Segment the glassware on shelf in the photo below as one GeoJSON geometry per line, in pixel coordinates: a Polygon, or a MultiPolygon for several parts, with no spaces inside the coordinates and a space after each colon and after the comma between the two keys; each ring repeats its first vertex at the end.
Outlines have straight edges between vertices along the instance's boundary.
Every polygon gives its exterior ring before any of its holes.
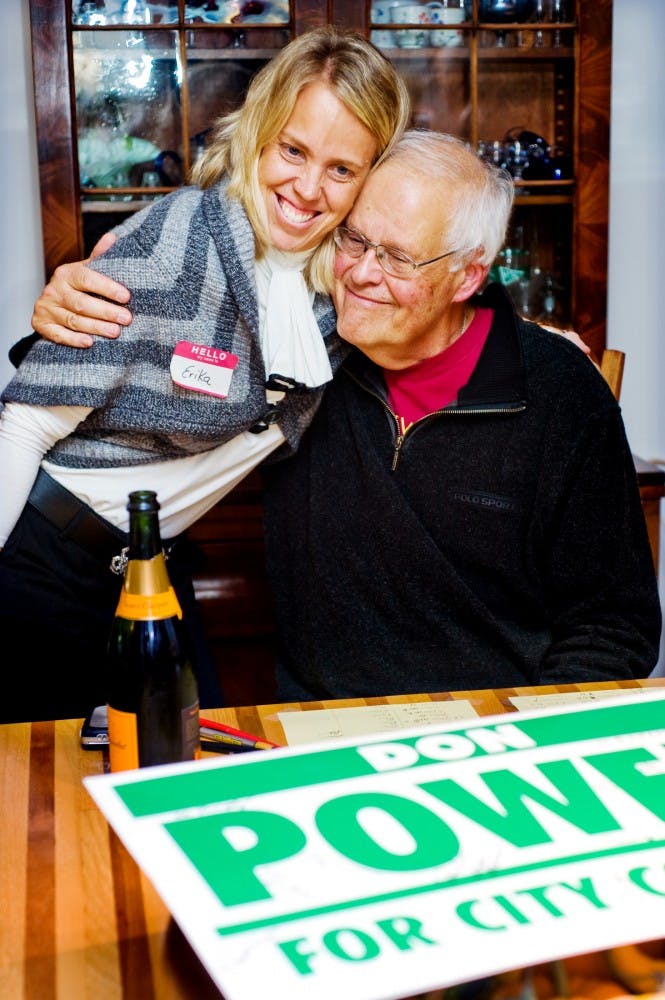
{"type": "Polygon", "coordinates": [[[548,178],[552,180],[573,179],[573,160],[571,151],[565,147],[559,146],[549,146],[547,152],[548,178]]]}
{"type": "Polygon", "coordinates": [[[72,25],[92,24],[111,24],[115,25],[132,24],[148,25],[174,23],[178,18],[178,5],[176,0],[127,0],[79,0],[78,4],[75,0],[72,4],[72,25]]]}
{"type": "MultiPolygon", "coordinates": [[[[562,23],[568,21],[568,6],[566,0],[550,0],[551,8],[551,21],[556,24],[562,23]]],[[[556,29],[552,34],[552,46],[559,49],[564,43],[564,36],[560,30],[556,29]]]]}
{"type": "Polygon", "coordinates": [[[515,178],[521,180],[544,180],[550,178],[548,159],[548,144],[547,140],[535,132],[522,126],[518,126],[510,129],[506,132],[503,141],[508,152],[507,167],[515,178]],[[511,166],[513,160],[515,165],[511,166]]]}
{"type": "Polygon", "coordinates": [[[548,272],[544,276],[543,280],[542,307],[537,317],[538,322],[544,325],[559,328],[563,328],[565,324],[563,319],[560,301],[557,293],[562,292],[562,287],[553,274],[548,272]]]}
{"type": "Polygon", "coordinates": [[[523,142],[519,138],[515,138],[503,145],[506,149],[506,167],[516,181],[521,181],[523,176],[524,170],[529,166],[529,159],[527,150],[523,142]]]}
{"type": "MultiPolygon", "coordinates": [[[[517,126],[508,130],[501,140],[479,140],[476,150],[479,157],[507,170],[518,181],[552,181],[569,180],[573,178],[573,165],[572,152],[565,146],[551,146],[544,137],[522,126],[517,126]]],[[[529,193],[523,188],[520,193],[529,193]]]]}
{"type": "MultiPolygon", "coordinates": [[[[73,63],[76,100],[76,130],[80,182],[84,199],[89,200],[88,188],[140,188],[143,173],[161,169],[155,161],[164,147],[179,150],[179,83],[175,70],[177,66],[176,34],[170,31],[154,32],[133,29],[130,25],[113,25],[103,31],[73,31],[73,38],[95,41],[95,45],[73,46],[73,63]],[[134,42],[151,37],[149,48],[138,47],[134,42]]],[[[108,200],[133,201],[137,195],[121,191],[112,191],[108,200]]],[[[160,181],[160,186],[175,186],[182,182],[181,172],[176,181],[160,181]]],[[[133,7],[133,13],[125,3],[127,16],[141,13],[141,7],[133,7]]],[[[107,13],[113,7],[108,0],[107,13]]],[[[119,14],[121,5],[119,1],[116,5],[119,14]]]]}
{"type": "Polygon", "coordinates": [[[435,47],[459,47],[464,45],[464,31],[444,26],[461,24],[466,20],[467,14],[463,0],[432,0],[427,5],[429,23],[439,26],[436,30],[432,30],[429,34],[429,44],[435,47]]]}
{"type": "Polygon", "coordinates": [[[212,127],[209,127],[197,133],[191,138],[190,143],[192,150],[191,156],[192,166],[204,157],[206,148],[206,138],[212,131],[212,127]]]}
{"type": "Polygon", "coordinates": [[[72,23],[82,25],[102,25],[106,24],[106,14],[104,2],[98,3],[97,0],[80,0],[77,10],[72,12],[72,23]]]}
{"type": "Polygon", "coordinates": [[[522,23],[529,20],[534,14],[536,0],[480,0],[480,7],[479,14],[481,22],[492,23],[522,23]]]}
{"type": "MultiPolygon", "coordinates": [[[[490,24],[499,24],[522,23],[529,21],[533,17],[536,0],[480,0],[479,11],[480,21],[490,24]]],[[[504,48],[510,45],[515,41],[511,32],[500,29],[495,32],[494,45],[498,48],[504,48]]]]}
{"type": "Polygon", "coordinates": [[[288,0],[218,0],[187,0],[184,10],[186,22],[196,24],[236,25],[241,24],[285,24],[289,22],[290,16],[288,0]]]}
{"type": "MultiPolygon", "coordinates": [[[[392,0],[392,2],[385,2],[385,0],[373,0],[371,8],[371,25],[382,25],[394,22],[393,14],[395,6],[397,6],[398,0],[392,0]]],[[[383,29],[371,31],[370,36],[371,41],[379,48],[390,48],[396,45],[392,30],[383,29]]]]}
{"type": "Polygon", "coordinates": [[[526,243],[525,231],[523,225],[517,225],[506,244],[499,253],[490,270],[489,278],[502,284],[511,297],[517,309],[525,315],[529,315],[529,290],[531,274],[530,265],[530,255],[526,243]]]}
{"type": "Polygon", "coordinates": [[[506,148],[503,141],[497,139],[493,140],[479,140],[477,147],[477,153],[480,158],[484,159],[500,168],[506,168],[506,148]]]}
{"type": "MultiPolygon", "coordinates": [[[[536,7],[534,16],[537,24],[542,24],[546,19],[546,0],[536,0],[536,7]]],[[[549,38],[547,33],[539,28],[535,31],[534,44],[534,48],[542,48],[549,44],[549,38]]]]}
{"type": "MultiPolygon", "coordinates": [[[[161,182],[159,174],[156,170],[152,170],[143,171],[141,179],[141,185],[143,188],[150,189],[161,187],[161,182]]],[[[153,200],[163,197],[162,193],[157,193],[153,194],[148,191],[141,197],[153,200]]]]}
{"type": "MultiPolygon", "coordinates": [[[[395,23],[414,26],[427,24],[429,20],[428,11],[424,3],[410,3],[404,2],[395,6],[392,10],[395,23]]],[[[393,36],[397,45],[402,48],[424,48],[428,43],[428,32],[419,27],[412,27],[403,29],[395,30],[393,36]]]]}

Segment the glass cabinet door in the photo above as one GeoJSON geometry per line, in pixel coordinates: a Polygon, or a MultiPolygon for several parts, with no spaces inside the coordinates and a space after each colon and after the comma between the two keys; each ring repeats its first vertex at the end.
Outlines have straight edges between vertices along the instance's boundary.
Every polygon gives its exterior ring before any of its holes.
{"type": "MultiPolygon", "coordinates": [[[[500,163],[512,174],[516,187],[516,204],[507,241],[492,274],[505,284],[522,314],[559,327],[571,324],[572,302],[574,200],[575,44],[548,46],[533,44],[540,37],[552,40],[554,34],[530,30],[511,33],[516,45],[508,65],[502,55],[507,50],[495,44],[478,49],[478,148],[481,155],[500,163]]],[[[487,32],[485,37],[500,38],[487,32]]]]}
{"type": "Polygon", "coordinates": [[[112,193],[109,189],[154,187],[182,183],[182,73],[176,32],[75,32],[73,36],[73,58],[79,179],[83,201],[131,200],[130,193],[112,193]]]}
{"type": "Polygon", "coordinates": [[[76,116],[75,135],[84,245],[87,254],[101,234],[128,214],[186,182],[192,165],[202,153],[216,117],[238,107],[256,70],[290,40],[291,14],[287,0],[258,0],[186,3],[180,16],[178,6],[137,0],[82,0],[72,8],[71,45],[76,116]]]}

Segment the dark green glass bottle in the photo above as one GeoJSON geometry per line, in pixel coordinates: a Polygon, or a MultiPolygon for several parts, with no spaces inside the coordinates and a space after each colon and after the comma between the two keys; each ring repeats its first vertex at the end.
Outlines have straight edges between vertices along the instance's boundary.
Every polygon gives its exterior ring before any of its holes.
{"type": "Polygon", "coordinates": [[[159,505],[155,491],[142,490],[130,493],[127,509],[130,515],[128,560],[122,589],[108,643],[108,719],[111,771],[117,771],[163,763],[192,760],[200,756],[198,688],[181,623],[182,611],[169,577],[161,541],[158,515],[159,505]]]}

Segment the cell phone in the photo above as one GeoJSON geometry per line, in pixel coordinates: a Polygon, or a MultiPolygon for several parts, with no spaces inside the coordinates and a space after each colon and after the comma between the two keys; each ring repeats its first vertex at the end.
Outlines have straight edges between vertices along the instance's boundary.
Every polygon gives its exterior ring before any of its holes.
{"type": "Polygon", "coordinates": [[[82,748],[88,750],[99,750],[109,746],[108,729],[107,708],[105,704],[94,708],[89,712],[83,722],[80,733],[80,743],[82,748]]]}

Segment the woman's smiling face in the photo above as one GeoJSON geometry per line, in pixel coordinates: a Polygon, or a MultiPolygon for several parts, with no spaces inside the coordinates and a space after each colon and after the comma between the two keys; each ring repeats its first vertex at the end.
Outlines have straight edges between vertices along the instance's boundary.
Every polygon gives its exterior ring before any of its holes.
{"type": "Polygon", "coordinates": [[[317,81],[304,87],[299,94],[291,116],[278,137],[264,148],[259,159],[259,183],[266,210],[271,244],[278,250],[291,252],[314,249],[348,214],[368,174],[377,152],[375,137],[339,99],[327,84],[317,81]]]}

